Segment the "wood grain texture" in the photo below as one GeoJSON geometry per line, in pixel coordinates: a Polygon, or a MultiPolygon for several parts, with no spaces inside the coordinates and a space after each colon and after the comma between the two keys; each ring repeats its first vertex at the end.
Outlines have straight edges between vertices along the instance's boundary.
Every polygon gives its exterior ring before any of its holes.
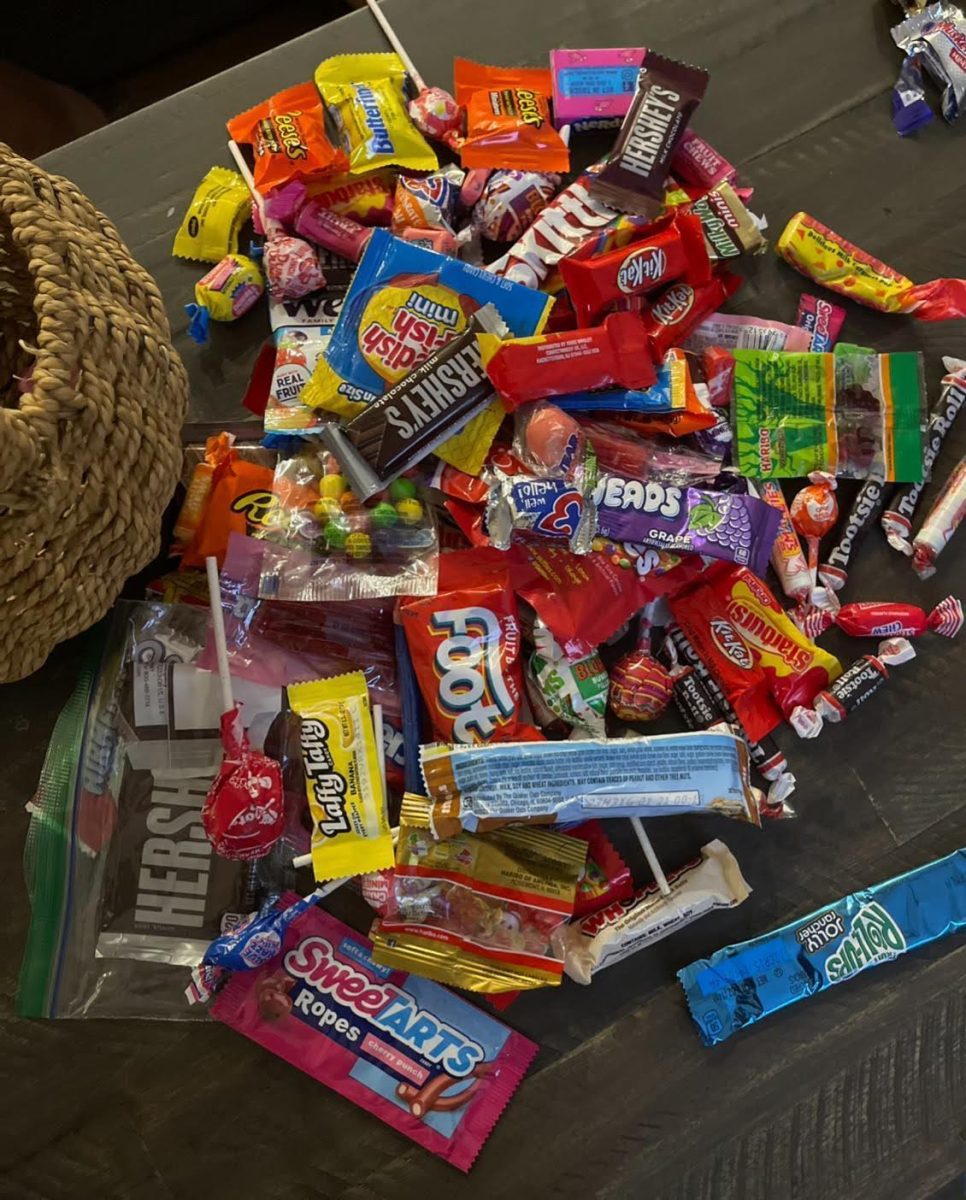
{"type": "MultiPolygon", "coordinates": [[[[35,1200],[236,1196],[245,1200],[602,1197],[615,1200],[915,1200],[943,1193],[966,1167],[966,944],[951,938],[795,1006],[711,1051],[701,1048],[673,973],[691,960],[966,844],[964,709],[966,705],[966,643],[926,637],[871,704],[811,745],[778,735],[799,779],[798,820],[756,830],[711,819],[651,821],[650,832],[662,862],[673,866],[714,836],[727,840],[755,891],[744,906],[712,916],[603,973],[590,989],[571,986],[521,997],[506,1019],[542,1045],[538,1060],[467,1180],[304,1076],[220,1026],[113,1022],[26,1024],[9,1016],[28,911],[18,873],[24,816],[46,740],[79,659],[76,646],[63,648],[39,676],[3,691],[0,730],[9,752],[8,785],[1,794],[0,1081],[7,1104],[0,1128],[0,1195],[35,1200]]],[[[966,273],[966,130],[936,123],[914,140],[899,142],[889,122],[888,91],[899,64],[887,30],[898,11],[888,4],[806,0],[692,2],[503,0],[387,0],[387,10],[427,78],[447,84],[455,52],[494,62],[541,61],[551,46],[646,44],[709,66],[713,80],[696,125],[756,186],[754,209],[768,214],[773,240],[793,211],[803,207],[918,280],[966,273]]],[[[306,76],[325,54],[384,48],[367,15],[359,12],[49,156],[44,165],[71,176],[108,213],[161,285],[192,376],[194,417],[232,421],[265,325],[256,315],[222,330],[204,351],[186,342],[182,310],[199,270],[168,256],[173,231],[197,181],[212,163],[225,161],[223,121],[265,95],[306,76]]],[[[848,597],[933,602],[966,586],[966,534],[942,556],[939,574],[925,585],[873,533],[851,575],[848,597]]],[[[922,349],[933,389],[944,352],[966,357],[966,322],[927,325],[847,306],[846,338],[883,349],[922,349]]],[[[752,262],[732,310],[792,320],[805,281],[768,254],[752,262]]],[[[951,437],[940,472],[966,450],[966,425],[951,437]]],[[[642,879],[647,872],[623,825],[613,829],[642,879]]],[[[578,161],[591,161],[608,143],[593,137],[577,142],[578,161]]],[[[341,896],[339,914],[362,926],[361,902],[341,896]]],[[[857,644],[831,634],[827,645],[848,659],[857,644]]]]}

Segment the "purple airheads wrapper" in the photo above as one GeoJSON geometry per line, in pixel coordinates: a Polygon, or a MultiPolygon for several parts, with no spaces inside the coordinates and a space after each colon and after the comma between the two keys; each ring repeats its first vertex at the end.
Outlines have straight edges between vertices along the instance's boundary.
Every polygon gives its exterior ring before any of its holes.
{"type": "Polygon", "coordinates": [[[752,496],[665,485],[610,473],[600,479],[594,494],[599,534],[615,541],[641,544],[675,552],[691,552],[747,566],[758,575],[764,576],[780,522],[780,515],[766,503],[752,496]]]}

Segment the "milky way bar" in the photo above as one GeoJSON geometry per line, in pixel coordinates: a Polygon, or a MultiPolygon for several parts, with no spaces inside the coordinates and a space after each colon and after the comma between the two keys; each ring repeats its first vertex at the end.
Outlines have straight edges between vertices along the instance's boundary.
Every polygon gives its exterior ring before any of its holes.
{"type": "Polygon", "coordinates": [[[369,498],[452,436],[493,399],[495,392],[484,367],[477,334],[485,331],[506,337],[507,330],[492,304],[483,306],[471,319],[465,331],[441,347],[343,428],[331,423],[322,429],[323,440],[340,461],[360,499],[369,498]]]}
{"type": "Polygon", "coordinates": [[[706,71],[648,52],[638,79],[637,91],[622,125],[608,162],[593,182],[591,191],[602,200],[623,211],[635,213],[656,213],[663,200],[671,158],[704,94],[709,79],[706,71]]]}

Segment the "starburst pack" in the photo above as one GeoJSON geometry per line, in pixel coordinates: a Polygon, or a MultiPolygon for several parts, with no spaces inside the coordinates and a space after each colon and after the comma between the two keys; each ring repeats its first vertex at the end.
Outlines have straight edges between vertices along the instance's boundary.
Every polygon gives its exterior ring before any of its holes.
{"type": "Polygon", "coordinates": [[[764,575],[781,520],[779,513],[766,503],[750,495],[713,492],[698,488],[676,486],[610,473],[599,481],[593,497],[597,507],[599,535],[616,541],[644,545],[672,552],[691,552],[747,566],[758,575],[764,575]]]}

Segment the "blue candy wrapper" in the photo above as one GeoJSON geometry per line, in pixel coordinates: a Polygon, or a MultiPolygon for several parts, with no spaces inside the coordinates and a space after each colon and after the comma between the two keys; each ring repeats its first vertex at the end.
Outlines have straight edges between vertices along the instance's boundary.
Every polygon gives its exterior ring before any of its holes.
{"type": "Polygon", "coordinates": [[[397,238],[378,228],[371,237],[350,286],[323,358],[341,380],[379,396],[425,360],[435,349],[464,331],[472,314],[486,304],[493,304],[512,335],[521,338],[541,331],[553,302],[551,297],[454,258],[397,238]]]}
{"type": "Polygon", "coordinates": [[[554,404],[567,413],[585,413],[616,412],[640,414],[665,414],[675,410],[672,390],[671,371],[663,365],[657,370],[657,380],[649,389],[622,389],[602,391],[585,391],[554,397],[554,404]]]}
{"type": "Polygon", "coordinates": [[[853,894],[774,931],[737,945],[727,947],[677,972],[692,1016],[698,1026],[702,1042],[708,1046],[724,1041],[733,1033],[792,1003],[843,982],[865,970],[966,927],[966,849],[959,849],[945,858],[853,894]]]}

